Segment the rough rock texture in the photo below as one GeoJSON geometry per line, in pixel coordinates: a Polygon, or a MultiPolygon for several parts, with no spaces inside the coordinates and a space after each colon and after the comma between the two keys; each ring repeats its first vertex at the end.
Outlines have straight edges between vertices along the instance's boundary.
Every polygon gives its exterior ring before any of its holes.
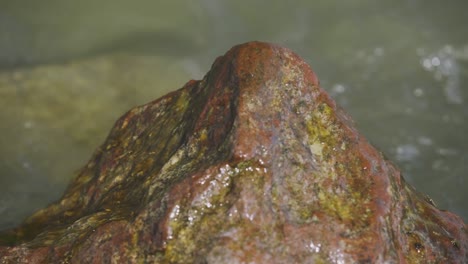
{"type": "Polygon", "coordinates": [[[436,208],[427,197],[417,192],[404,181],[399,171],[365,140],[357,132],[349,119],[319,86],[316,76],[305,62],[289,50],[265,43],[253,42],[235,47],[216,60],[211,70],[202,81],[189,81],[184,87],[157,100],[133,109],[119,119],[107,139],[72,183],[61,200],[36,213],[18,228],[0,235],[0,259],[2,263],[32,262],[55,263],[61,261],[75,263],[140,263],[147,262],[170,263],[465,263],[468,259],[468,233],[464,222],[456,215],[436,208]]]}

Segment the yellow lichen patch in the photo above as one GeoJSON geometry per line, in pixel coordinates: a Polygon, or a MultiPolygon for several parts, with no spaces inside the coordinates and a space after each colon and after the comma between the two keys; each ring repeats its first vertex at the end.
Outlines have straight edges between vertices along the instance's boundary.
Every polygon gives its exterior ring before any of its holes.
{"type": "Polygon", "coordinates": [[[340,219],[345,220],[350,220],[353,216],[353,210],[352,208],[353,204],[348,201],[343,200],[344,197],[331,193],[326,192],[322,190],[318,195],[321,204],[321,208],[328,213],[331,214],[337,215],[340,219]]]}
{"type": "Polygon", "coordinates": [[[334,169],[335,163],[336,163],[334,158],[336,155],[334,152],[341,149],[339,140],[341,131],[338,128],[332,115],[334,110],[328,105],[325,102],[316,107],[315,111],[305,119],[305,126],[307,133],[307,137],[309,146],[309,150],[314,157],[314,158],[322,166],[318,169],[322,172],[318,175],[334,178],[336,178],[336,173],[334,169]]]}
{"type": "Polygon", "coordinates": [[[324,145],[326,149],[330,149],[336,145],[337,141],[337,130],[332,117],[334,110],[328,105],[322,102],[316,109],[312,114],[311,118],[306,121],[306,128],[308,133],[309,139],[309,143],[311,146],[314,145],[316,146],[317,144],[324,145]]]}
{"type": "Polygon", "coordinates": [[[368,205],[369,200],[365,197],[357,190],[352,190],[340,191],[336,190],[334,191],[330,190],[320,189],[317,196],[319,200],[321,209],[328,214],[337,216],[340,219],[344,221],[351,220],[357,225],[364,227],[367,225],[366,223],[369,216],[372,212],[369,210],[364,209],[368,205]]]}
{"type": "Polygon", "coordinates": [[[239,193],[235,190],[235,185],[243,185],[236,181],[248,181],[255,186],[256,191],[262,192],[262,177],[256,177],[257,174],[262,172],[251,162],[248,161],[240,163],[233,167],[226,165],[218,168],[218,172],[210,172],[196,180],[191,191],[193,197],[179,200],[175,206],[169,211],[168,225],[169,227],[165,253],[166,260],[178,263],[189,263],[195,256],[205,254],[210,250],[213,243],[212,238],[207,236],[207,234],[214,234],[225,230],[233,225],[242,225],[242,221],[238,223],[234,223],[229,217],[227,213],[232,206],[237,201],[239,193]],[[205,247],[200,247],[200,245],[205,245],[205,247]]]}
{"type": "Polygon", "coordinates": [[[202,129],[204,130],[201,130],[199,136],[199,140],[203,142],[207,140],[208,138],[207,130],[206,129],[202,129]]]}
{"type": "Polygon", "coordinates": [[[181,92],[179,98],[178,96],[176,103],[175,101],[175,105],[176,111],[180,112],[184,111],[187,107],[190,101],[188,97],[188,93],[186,92],[181,92]]]}
{"type": "Polygon", "coordinates": [[[179,201],[171,210],[168,224],[169,228],[167,244],[165,254],[167,260],[171,262],[183,263],[189,261],[191,257],[198,254],[196,251],[198,244],[209,244],[203,234],[213,232],[221,227],[223,223],[221,215],[228,209],[228,204],[227,197],[231,188],[231,177],[233,174],[229,168],[216,173],[206,175],[199,179],[195,184],[198,190],[193,189],[193,200],[190,204],[184,199],[179,201]],[[218,181],[223,182],[220,185],[218,181]]]}
{"type": "Polygon", "coordinates": [[[312,216],[315,211],[320,210],[318,200],[315,196],[317,187],[308,182],[305,178],[311,177],[315,177],[315,175],[305,174],[301,168],[297,168],[296,171],[284,178],[284,182],[282,182],[281,186],[274,185],[272,189],[272,198],[275,204],[279,204],[283,202],[287,202],[289,214],[294,220],[294,222],[299,224],[312,222],[312,216]],[[286,197],[285,201],[281,201],[286,197]]]}

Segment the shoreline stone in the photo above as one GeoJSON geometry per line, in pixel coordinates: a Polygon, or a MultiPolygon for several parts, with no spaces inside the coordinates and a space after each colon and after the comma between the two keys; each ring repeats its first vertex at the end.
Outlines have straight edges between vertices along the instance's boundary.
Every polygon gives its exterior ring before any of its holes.
{"type": "Polygon", "coordinates": [[[132,109],[118,120],[106,140],[70,185],[61,200],[37,212],[17,228],[0,234],[0,259],[2,263],[30,262],[113,263],[155,262],[160,263],[444,263],[462,263],[468,260],[468,232],[462,219],[455,214],[437,209],[430,200],[406,183],[397,168],[363,138],[354,128],[351,120],[319,86],[319,81],[309,66],[290,50],[266,43],[250,42],[233,48],[215,61],[209,73],[200,81],[190,81],[182,88],[150,103],[132,109]]]}

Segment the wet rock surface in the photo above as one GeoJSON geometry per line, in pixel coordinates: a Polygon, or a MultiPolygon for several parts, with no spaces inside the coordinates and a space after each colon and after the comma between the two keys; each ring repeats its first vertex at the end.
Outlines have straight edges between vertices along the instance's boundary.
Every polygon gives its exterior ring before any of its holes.
{"type": "Polygon", "coordinates": [[[318,79],[306,63],[290,50],[264,43],[254,42],[233,47],[226,55],[217,59],[203,80],[189,82],[182,88],[148,104],[132,109],[118,120],[106,140],[70,185],[61,200],[36,213],[18,228],[0,234],[0,259],[2,263],[32,262],[52,263],[61,261],[76,263],[134,263],[147,262],[170,263],[462,263],[468,260],[468,234],[464,222],[455,214],[437,209],[429,198],[419,193],[406,183],[397,168],[358,134],[350,119],[319,86],[318,79]]]}

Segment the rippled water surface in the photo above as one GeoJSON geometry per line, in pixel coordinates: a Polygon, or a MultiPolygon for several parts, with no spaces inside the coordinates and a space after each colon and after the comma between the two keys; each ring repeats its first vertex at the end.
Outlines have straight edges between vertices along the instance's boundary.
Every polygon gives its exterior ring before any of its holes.
{"type": "MultiPolygon", "coordinates": [[[[189,77],[199,79],[207,72],[214,59],[236,44],[252,40],[260,40],[278,43],[294,50],[309,62],[321,80],[322,85],[355,120],[360,131],[401,168],[406,179],[420,191],[426,193],[442,208],[451,210],[468,220],[468,142],[465,138],[468,133],[468,66],[467,1],[408,0],[384,1],[363,0],[347,1],[334,0],[312,1],[233,0],[167,1],[163,4],[150,0],[125,1],[121,0],[81,1],[0,1],[0,68],[4,73],[44,65],[57,65],[72,60],[90,59],[112,53],[121,53],[160,58],[168,65],[177,65],[173,71],[175,75],[159,75],[153,83],[165,91],[178,89],[189,77]],[[163,87],[175,76],[182,76],[177,87],[163,87]]],[[[63,132],[61,144],[55,143],[49,132],[41,134],[28,119],[10,109],[3,108],[1,127],[3,136],[0,142],[0,229],[12,227],[33,211],[58,198],[75,171],[88,159],[96,146],[83,149],[79,141],[66,140],[67,134],[63,132]]],[[[153,99],[154,94],[137,97],[130,91],[125,98],[137,105],[153,99]]],[[[19,93],[20,87],[0,87],[0,93],[19,93]]],[[[88,100],[89,92],[75,91],[76,99],[88,100]]],[[[111,103],[105,110],[119,116],[123,110],[115,110],[111,103]]],[[[19,96],[14,109],[21,109],[26,102],[19,96]]],[[[105,135],[92,135],[102,140],[105,135]]]]}

